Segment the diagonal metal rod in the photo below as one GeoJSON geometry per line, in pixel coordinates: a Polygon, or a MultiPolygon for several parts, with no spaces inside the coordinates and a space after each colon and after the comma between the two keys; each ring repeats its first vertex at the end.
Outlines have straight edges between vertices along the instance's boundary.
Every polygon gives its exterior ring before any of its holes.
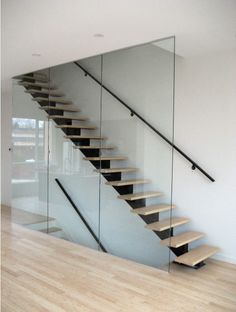
{"type": "Polygon", "coordinates": [[[213,182],[216,180],[212,177],[202,168],[184,152],[177,146],[174,144],[159,131],[147,121],[139,114],[134,110],[118,96],[108,88],[82,66],[77,62],[73,63],[82,70],[86,76],[88,76],[91,78],[101,86],[105,90],[124,106],[129,110],[132,116],[134,115],[137,117],[150,128],[157,134],[166,142],[171,146],[186,159],[191,163],[191,167],[193,171],[194,170],[197,169],[211,181],[213,182]]]}
{"type": "Polygon", "coordinates": [[[56,178],[55,179],[56,183],[57,183],[68,200],[73,207],[75,211],[76,211],[80,218],[83,222],[88,230],[100,247],[103,252],[107,252],[107,251],[98,238],[91,228],[90,226],[84,217],[75,204],[65,189],[62,185],[60,181],[56,178]]]}

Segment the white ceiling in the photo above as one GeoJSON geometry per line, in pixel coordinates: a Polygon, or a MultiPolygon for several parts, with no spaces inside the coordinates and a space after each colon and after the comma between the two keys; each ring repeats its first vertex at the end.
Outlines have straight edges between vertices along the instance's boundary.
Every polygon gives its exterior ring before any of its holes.
{"type": "Polygon", "coordinates": [[[176,35],[176,49],[178,54],[185,57],[236,48],[236,0],[41,0],[37,1],[29,0],[2,0],[2,80],[8,79],[15,75],[66,62],[140,43],[150,41],[167,36],[176,35]],[[103,33],[104,37],[93,37],[98,33],[103,33]],[[32,56],[33,53],[38,53],[42,56],[32,56]]]}

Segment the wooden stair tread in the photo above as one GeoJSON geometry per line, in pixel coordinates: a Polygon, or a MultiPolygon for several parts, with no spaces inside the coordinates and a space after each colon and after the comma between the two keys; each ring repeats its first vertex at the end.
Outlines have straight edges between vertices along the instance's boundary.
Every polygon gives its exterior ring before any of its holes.
{"type": "Polygon", "coordinates": [[[53,85],[51,85],[48,83],[32,82],[22,81],[17,83],[20,85],[25,86],[31,86],[40,87],[42,88],[54,90],[58,88],[57,87],[53,85]]]}
{"type": "Polygon", "coordinates": [[[62,231],[62,229],[57,227],[50,227],[48,228],[39,230],[40,232],[47,233],[52,233],[60,231],[62,231]]]}
{"type": "MultiPolygon", "coordinates": [[[[156,213],[158,213],[170,210],[171,209],[171,205],[165,204],[159,204],[157,205],[152,205],[139,208],[133,209],[132,208],[131,212],[134,213],[141,215],[150,215],[156,213]]],[[[177,206],[172,205],[172,209],[176,207],[177,206]]]]}
{"type": "Polygon", "coordinates": [[[89,125],[57,125],[54,127],[59,128],[78,129],[89,129],[94,130],[98,127],[90,125],[89,125]]]}
{"type": "Polygon", "coordinates": [[[52,119],[62,119],[75,120],[79,120],[84,121],[89,119],[86,117],[75,116],[71,116],[55,115],[50,115],[49,118],[52,119]]]}
{"type": "Polygon", "coordinates": [[[190,221],[188,218],[178,217],[173,217],[170,221],[170,218],[166,219],[156,222],[148,224],[145,227],[148,229],[156,231],[163,231],[167,229],[182,225],[189,222],[190,221]]]}
{"type": "Polygon", "coordinates": [[[33,101],[42,102],[52,102],[59,103],[64,105],[68,105],[72,104],[72,101],[58,97],[54,98],[49,96],[50,97],[43,98],[45,97],[37,97],[32,99],[33,101]]]}
{"type": "Polygon", "coordinates": [[[80,110],[80,109],[72,107],[62,107],[46,106],[43,106],[39,107],[39,109],[44,110],[56,110],[70,112],[79,112],[80,110]]]}
{"type": "Polygon", "coordinates": [[[118,156],[103,156],[99,157],[85,157],[82,159],[90,161],[111,160],[115,160],[113,161],[118,160],[116,161],[122,160],[126,160],[127,158],[128,157],[118,156]]]}
{"type": "Polygon", "coordinates": [[[194,266],[204,260],[208,258],[219,251],[219,248],[207,245],[202,245],[198,247],[193,249],[186,253],[176,258],[175,261],[176,262],[190,266],[194,266]]]}
{"type": "Polygon", "coordinates": [[[110,173],[125,172],[133,172],[139,170],[136,168],[131,168],[127,167],[129,168],[107,168],[99,169],[95,169],[96,172],[105,173],[110,173]]]}
{"type": "Polygon", "coordinates": [[[150,180],[144,179],[135,179],[131,180],[124,180],[110,181],[105,183],[106,185],[117,186],[133,185],[137,184],[141,184],[150,183],[150,180]]]}
{"type": "Polygon", "coordinates": [[[162,195],[162,193],[154,191],[149,191],[147,192],[142,192],[129,194],[121,195],[118,196],[119,199],[128,200],[133,201],[131,200],[135,200],[147,198],[157,197],[162,195]]]}
{"type": "Polygon", "coordinates": [[[50,81],[46,78],[33,76],[22,75],[20,76],[15,77],[13,78],[19,80],[26,79],[33,80],[47,83],[48,82],[50,81]]]}
{"type": "Polygon", "coordinates": [[[25,90],[25,93],[36,93],[49,95],[61,97],[62,96],[64,96],[64,94],[60,92],[51,90],[44,90],[28,89],[30,90],[25,90]]]}
{"type": "Polygon", "coordinates": [[[160,242],[161,245],[171,247],[177,248],[191,242],[196,240],[199,239],[204,236],[204,234],[200,232],[191,231],[187,232],[181,233],[170,238],[165,239],[160,242]]]}
{"type": "Polygon", "coordinates": [[[68,135],[64,136],[65,138],[70,139],[85,139],[98,140],[102,140],[106,139],[105,137],[97,136],[93,136],[77,135],[68,135]]]}
{"type": "Polygon", "coordinates": [[[101,149],[108,150],[113,149],[116,147],[112,146],[72,146],[76,149],[101,149]]]}

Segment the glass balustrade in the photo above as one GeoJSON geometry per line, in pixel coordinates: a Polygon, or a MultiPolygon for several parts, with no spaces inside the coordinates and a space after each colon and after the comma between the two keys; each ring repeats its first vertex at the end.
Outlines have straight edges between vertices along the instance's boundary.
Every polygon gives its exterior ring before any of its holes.
{"type": "Polygon", "coordinates": [[[37,72],[13,78],[13,105],[12,128],[13,159],[12,166],[12,220],[33,229],[120,257],[167,270],[171,257],[168,243],[171,233],[170,227],[172,212],[172,192],[173,150],[169,143],[173,143],[174,95],[174,37],[100,55],[57,66],[37,72]]]}

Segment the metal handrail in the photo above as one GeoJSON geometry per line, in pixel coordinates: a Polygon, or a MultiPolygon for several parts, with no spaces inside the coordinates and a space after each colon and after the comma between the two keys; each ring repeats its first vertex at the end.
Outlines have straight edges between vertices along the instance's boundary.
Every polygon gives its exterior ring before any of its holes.
{"type": "Polygon", "coordinates": [[[56,183],[57,183],[68,200],[76,212],[79,216],[82,221],[85,225],[88,230],[98,244],[102,250],[103,252],[107,252],[107,251],[100,241],[99,239],[93,231],[92,229],[82,214],[79,210],[78,208],[69,195],[61,183],[56,177],[55,179],[56,183]]]}
{"type": "Polygon", "coordinates": [[[191,163],[191,167],[194,171],[196,168],[211,181],[213,182],[216,180],[212,177],[202,168],[192,159],[184,152],[177,146],[174,144],[166,137],[159,131],[146,120],[139,114],[134,110],[118,96],[102,83],[89,72],[82,66],[79,63],[75,62],[73,63],[78,67],[84,72],[85,76],[89,76],[91,78],[96,82],[105,90],[110,94],[118,101],[130,111],[132,117],[133,116],[135,115],[137,117],[157,134],[166,142],[171,146],[186,159],[191,163]]]}

